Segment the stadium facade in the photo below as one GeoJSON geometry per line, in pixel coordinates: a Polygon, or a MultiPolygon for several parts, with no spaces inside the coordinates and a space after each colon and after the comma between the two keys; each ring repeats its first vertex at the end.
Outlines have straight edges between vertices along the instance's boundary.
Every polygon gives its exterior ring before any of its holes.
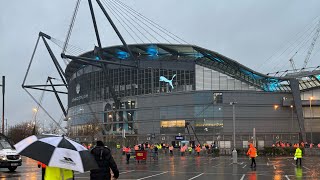
{"type": "MultiPolygon", "coordinates": [[[[320,70],[310,71],[304,71],[279,77],[274,77],[262,74],[248,68],[233,60],[215,52],[197,46],[187,45],[147,44],[128,45],[139,64],[139,68],[109,64],[107,73],[103,69],[87,64],[71,61],[66,68],[66,73],[68,84],[68,116],[71,135],[82,142],[91,142],[89,129],[99,130],[98,137],[110,142],[124,142],[134,144],[148,141],[178,144],[182,141],[195,141],[194,131],[201,142],[219,142],[220,148],[232,148],[233,116],[236,121],[236,139],[237,147],[245,147],[247,141],[253,139],[253,129],[255,129],[258,145],[262,147],[280,140],[287,142],[296,142],[305,136],[307,141],[320,142],[320,70]],[[117,110],[107,84],[108,78],[121,103],[117,110]],[[192,127],[194,132],[190,129],[190,136],[185,126],[188,121],[192,127]],[[102,128],[95,128],[95,122],[102,128]]],[[[136,64],[122,45],[102,48],[101,58],[105,60],[126,65],[132,65],[136,64]]],[[[80,57],[95,58],[94,51],[82,55],[80,57]]]]}

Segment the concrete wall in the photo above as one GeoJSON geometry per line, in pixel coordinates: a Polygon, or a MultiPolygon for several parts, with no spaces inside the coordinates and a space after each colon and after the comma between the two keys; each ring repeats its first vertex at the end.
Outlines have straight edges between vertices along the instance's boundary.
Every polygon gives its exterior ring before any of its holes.
{"type": "MultiPolygon", "coordinates": [[[[256,128],[256,133],[260,134],[273,136],[272,139],[278,135],[292,133],[298,134],[298,125],[295,111],[289,107],[285,107],[281,106],[283,97],[290,98],[292,95],[285,93],[274,93],[243,91],[218,91],[223,93],[223,103],[213,103],[213,93],[216,91],[193,91],[195,92],[181,93],[171,93],[152,96],[153,95],[138,96],[138,106],[136,120],[139,127],[138,130],[139,134],[160,134],[160,120],[184,120],[189,121],[193,124],[204,119],[217,119],[215,116],[202,118],[197,116],[195,108],[197,106],[203,106],[203,109],[210,105],[209,110],[215,107],[219,107],[223,113],[222,117],[218,118],[223,120],[223,131],[218,135],[225,135],[227,136],[232,134],[232,107],[229,103],[234,101],[238,103],[235,105],[236,122],[236,132],[245,136],[252,135],[253,128],[256,128]],[[167,114],[163,115],[163,110],[167,110],[167,114]],[[278,108],[274,109],[274,105],[278,105],[278,108]]],[[[216,134],[204,131],[198,133],[201,139],[207,132],[212,140],[213,135],[217,136],[216,134]]],[[[183,130],[179,129],[179,132],[170,135],[173,137],[179,133],[183,133],[183,130]]]]}

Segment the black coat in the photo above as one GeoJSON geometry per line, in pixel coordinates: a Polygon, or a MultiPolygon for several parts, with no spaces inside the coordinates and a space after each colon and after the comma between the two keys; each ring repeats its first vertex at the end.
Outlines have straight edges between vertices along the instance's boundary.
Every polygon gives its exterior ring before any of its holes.
{"type": "Polygon", "coordinates": [[[110,148],[109,150],[108,148],[101,146],[97,146],[91,150],[91,155],[92,153],[99,167],[99,169],[94,169],[90,171],[90,178],[93,180],[102,180],[111,179],[110,168],[111,168],[114,174],[114,177],[117,178],[119,177],[119,171],[115,162],[111,154],[110,148]]]}

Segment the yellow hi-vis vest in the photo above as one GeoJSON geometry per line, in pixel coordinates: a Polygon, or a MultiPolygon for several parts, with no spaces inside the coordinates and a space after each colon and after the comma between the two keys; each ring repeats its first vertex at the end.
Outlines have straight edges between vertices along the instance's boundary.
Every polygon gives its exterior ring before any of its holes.
{"type": "Polygon", "coordinates": [[[43,179],[48,180],[71,180],[73,177],[73,171],[68,169],[66,169],[55,167],[51,167],[47,166],[45,172],[45,178],[43,179]]]}
{"type": "Polygon", "coordinates": [[[302,150],[298,147],[295,152],[295,155],[293,155],[297,158],[302,158],[302,150]]]}

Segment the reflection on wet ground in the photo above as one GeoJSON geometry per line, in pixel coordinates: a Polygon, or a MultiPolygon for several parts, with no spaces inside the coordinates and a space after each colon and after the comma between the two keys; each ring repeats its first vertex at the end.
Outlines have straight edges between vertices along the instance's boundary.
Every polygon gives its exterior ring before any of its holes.
{"type": "Polygon", "coordinates": [[[11,172],[6,168],[1,168],[0,171],[0,179],[6,179],[25,180],[34,180],[41,179],[41,169],[37,167],[37,162],[29,158],[23,157],[23,161],[22,166],[18,167],[16,171],[15,172],[11,172]]]}
{"type": "MultiPolygon", "coordinates": [[[[186,179],[190,180],[195,179],[227,179],[225,180],[233,179],[242,180],[247,179],[251,180],[272,179],[276,180],[311,179],[320,179],[320,170],[319,157],[304,157],[302,167],[296,167],[295,162],[292,157],[263,157],[259,156],[257,159],[257,168],[250,168],[250,163],[248,157],[238,157],[238,164],[232,164],[232,160],[229,156],[215,157],[200,157],[188,156],[184,157],[176,156],[173,157],[164,155],[160,155],[158,160],[153,160],[149,159],[145,162],[136,163],[134,159],[131,159],[130,164],[125,164],[125,157],[117,154],[114,157],[120,170],[120,175],[119,179],[186,179]]],[[[0,172],[0,179],[34,180],[41,179],[41,169],[37,167],[37,162],[28,158],[23,158],[23,165],[16,170],[16,172],[10,172],[3,167],[0,172]]],[[[89,173],[81,173],[75,172],[75,179],[89,179],[89,173]]]]}

